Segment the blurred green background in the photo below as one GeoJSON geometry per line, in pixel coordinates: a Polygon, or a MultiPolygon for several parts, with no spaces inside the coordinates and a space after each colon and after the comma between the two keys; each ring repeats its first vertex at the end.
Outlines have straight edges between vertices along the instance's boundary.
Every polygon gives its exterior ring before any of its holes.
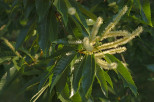
{"type": "MultiPolygon", "coordinates": [[[[101,16],[104,21],[99,32],[103,31],[107,24],[111,21],[113,17],[124,5],[128,5],[129,9],[126,15],[122,18],[118,24],[115,29],[125,29],[129,31],[132,31],[139,26],[143,26],[144,30],[140,37],[135,38],[135,39],[127,44],[127,51],[119,55],[117,53],[116,57],[123,61],[126,61],[131,72],[134,80],[138,89],[139,96],[135,97],[128,88],[124,88],[121,80],[118,80],[117,76],[111,71],[110,73],[114,82],[114,90],[110,90],[109,97],[105,98],[97,87],[99,87],[96,83],[93,87],[93,95],[96,97],[102,97],[102,102],[154,102],[154,44],[154,1],[152,0],[77,0],[80,5],[84,8],[97,16],[101,16]]],[[[3,62],[2,56],[8,53],[3,53],[11,49],[4,47],[3,41],[0,41],[0,98],[0,102],[28,102],[33,95],[37,92],[38,87],[30,87],[26,88],[26,85],[29,81],[29,79],[34,78],[35,80],[35,76],[31,75],[23,75],[16,71],[14,67],[12,67],[12,63],[8,61],[3,62]],[[2,88],[4,83],[5,83],[5,88],[2,88]],[[5,75],[7,71],[7,75],[5,75]],[[6,82],[5,77],[7,80],[6,82]]],[[[22,4],[20,4],[26,0],[0,0],[0,37],[4,37],[13,43],[16,42],[19,33],[27,22],[28,19],[25,19],[25,15],[28,15],[29,12],[24,9],[22,4]]],[[[49,92],[47,92],[37,101],[41,102],[45,102],[50,101],[49,95],[50,96],[49,92]]],[[[27,48],[32,43],[29,42],[25,44],[27,48]]],[[[26,8],[29,9],[34,9],[32,3],[32,8],[26,8]]],[[[55,98],[55,102],[59,102],[55,98]]],[[[82,9],[81,12],[85,12],[82,9]]],[[[40,80],[37,77],[36,80],[40,80]]]]}

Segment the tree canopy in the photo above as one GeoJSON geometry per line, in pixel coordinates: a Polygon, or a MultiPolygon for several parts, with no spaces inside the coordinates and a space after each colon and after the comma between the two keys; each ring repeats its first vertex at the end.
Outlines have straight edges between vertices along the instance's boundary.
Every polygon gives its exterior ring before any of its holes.
{"type": "Polygon", "coordinates": [[[143,101],[152,102],[154,101],[152,97],[154,93],[153,83],[154,79],[154,33],[153,24],[154,26],[154,1],[150,0],[0,0],[0,99],[4,102],[12,101],[13,102],[25,102],[29,101],[36,102],[87,102],[139,102],[143,101]],[[7,98],[11,96],[11,100],[7,98]]]}

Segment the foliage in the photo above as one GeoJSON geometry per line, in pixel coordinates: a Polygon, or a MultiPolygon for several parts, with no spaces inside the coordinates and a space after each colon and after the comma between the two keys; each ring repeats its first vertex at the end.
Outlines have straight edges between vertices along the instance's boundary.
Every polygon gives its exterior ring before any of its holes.
{"type": "Polygon", "coordinates": [[[152,99],[144,98],[141,90],[140,84],[145,80],[152,86],[151,82],[153,82],[153,71],[154,63],[152,62],[154,49],[154,32],[153,28],[154,20],[152,17],[154,14],[152,5],[154,5],[154,2],[149,0],[69,0],[0,0],[0,67],[1,65],[0,74],[0,96],[3,101],[7,101],[6,95],[12,90],[16,92],[11,101],[18,102],[19,100],[25,102],[29,101],[50,102],[102,102],[115,101],[133,102],[148,101],[146,100],[152,101],[152,99]],[[134,37],[139,35],[142,31],[142,26],[144,30],[140,37],[131,41],[134,37]],[[144,69],[146,73],[144,77],[139,72],[140,70],[143,74],[144,69]],[[118,47],[125,44],[129,42],[125,47],[118,47]],[[117,53],[125,52],[122,54],[117,54],[117,53]],[[140,77],[145,79],[142,81],[140,77]],[[128,66],[131,70],[127,68],[128,66]],[[146,79],[149,78],[150,81],[146,79]]]}

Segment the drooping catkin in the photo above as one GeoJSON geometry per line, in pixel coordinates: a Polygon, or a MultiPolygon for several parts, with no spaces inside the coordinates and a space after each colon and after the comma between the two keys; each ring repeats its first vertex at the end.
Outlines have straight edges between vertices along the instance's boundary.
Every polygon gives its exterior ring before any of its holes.
{"type": "Polygon", "coordinates": [[[116,69],[117,67],[117,63],[113,62],[114,63],[108,63],[105,61],[99,58],[95,58],[96,63],[102,68],[107,70],[116,69]]]}
{"type": "Polygon", "coordinates": [[[114,62],[110,63],[109,63],[102,59],[100,59],[106,57],[103,55],[108,54],[112,54],[121,53],[125,51],[126,51],[126,47],[118,47],[127,43],[134,38],[140,34],[143,30],[143,28],[141,27],[139,27],[131,33],[130,33],[127,31],[123,30],[115,31],[111,31],[119,21],[121,18],[126,12],[128,8],[125,6],[117,15],[113,20],[105,29],[105,31],[100,35],[102,36],[96,36],[102,23],[103,22],[101,17],[98,17],[98,18],[92,29],[91,33],[89,37],[84,37],[82,44],[85,49],[86,50],[82,52],[85,54],[90,54],[88,55],[94,54],[96,63],[102,68],[107,70],[116,69],[117,67],[117,63],[114,62]],[[114,39],[116,40],[111,42],[105,43],[104,43],[101,41],[107,38],[111,38],[109,37],[122,37],[119,39],[114,39]]]}

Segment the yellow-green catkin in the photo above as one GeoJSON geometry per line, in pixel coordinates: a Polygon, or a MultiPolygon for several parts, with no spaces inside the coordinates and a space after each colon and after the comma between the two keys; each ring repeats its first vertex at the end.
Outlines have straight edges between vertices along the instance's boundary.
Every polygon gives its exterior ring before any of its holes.
{"type": "Polygon", "coordinates": [[[107,70],[116,69],[117,67],[117,63],[113,62],[114,63],[109,63],[102,59],[102,58],[106,57],[103,55],[108,54],[112,54],[121,53],[126,51],[126,47],[120,47],[123,45],[127,43],[133,39],[140,34],[143,30],[143,28],[141,27],[139,27],[131,33],[127,31],[123,30],[115,31],[111,31],[119,21],[121,18],[126,12],[128,8],[125,6],[117,15],[110,24],[106,27],[104,32],[100,35],[102,36],[96,36],[102,23],[103,23],[103,19],[100,17],[99,16],[97,20],[93,27],[91,33],[89,37],[84,37],[83,41],[82,42],[85,49],[84,53],[87,54],[94,54],[96,63],[102,68],[107,70]],[[112,37],[120,37],[118,36],[122,37],[119,39],[115,39],[115,41],[104,43],[102,43],[102,40],[112,37]]]}
{"type": "Polygon", "coordinates": [[[83,40],[83,44],[86,50],[88,51],[92,51],[93,49],[93,47],[91,43],[90,42],[88,37],[85,37],[83,40]]]}
{"type": "Polygon", "coordinates": [[[143,30],[143,28],[142,27],[138,27],[135,31],[132,32],[132,34],[129,34],[131,35],[117,40],[113,42],[106,43],[102,45],[97,47],[98,48],[94,50],[97,51],[111,48],[115,48],[121,45],[123,45],[127,43],[134,38],[140,34],[143,30]]]}
{"type": "Polygon", "coordinates": [[[118,31],[110,31],[109,33],[102,37],[102,40],[107,38],[114,37],[123,36],[121,37],[128,36],[131,34],[127,31],[123,30],[124,31],[120,30],[118,31]]]}
{"type": "Polygon", "coordinates": [[[93,41],[95,38],[98,32],[100,27],[103,22],[103,19],[100,17],[98,17],[95,24],[94,25],[91,32],[90,41],[93,41]]]}
{"type": "Polygon", "coordinates": [[[104,33],[103,31],[102,37],[106,35],[106,34],[112,30],[119,21],[121,18],[126,12],[128,8],[129,7],[125,6],[123,8],[117,15],[113,20],[113,22],[112,22],[106,27],[104,33]]]}
{"type": "Polygon", "coordinates": [[[126,47],[119,47],[117,48],[108,50],[101,52],[96,53],[95,56],[96,57],[100,58],[104,57],[105,54],[112,54],[121,53],[126,51],[126,47]]]}
{"type": "Polygon", "coordinates": [[[95,58],[96,63],[102,68],[107,70],[116,69],[117,67],[117,63],[113,62],[114,63],[108,63],[105,61],[101,59],[97,58],[95,58]]]}

